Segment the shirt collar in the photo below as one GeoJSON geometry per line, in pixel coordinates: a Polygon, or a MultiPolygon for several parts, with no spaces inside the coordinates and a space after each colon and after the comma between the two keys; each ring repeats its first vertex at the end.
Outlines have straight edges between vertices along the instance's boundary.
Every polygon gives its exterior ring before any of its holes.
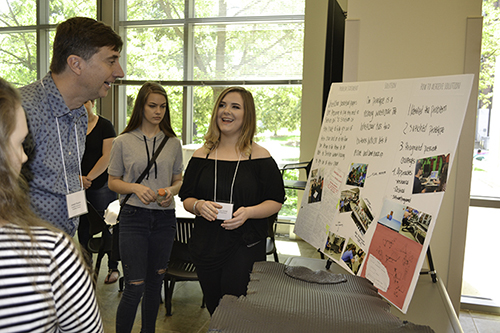
{"type": "Polygon", "coordinates": [[[78,108],[71,110],[67,107],[63,98],[52,77],[52,73],[49,71],[43,79],[42,77],[41,83],[43,88],[47,94],[48,101],[51,106],[52,111],[54,116],[58,117],[63,116],[71,112],[82,113],[82,112],[86,113],[86,109],[83,105],[78,108]],[[58,108],[54,107],[55,105],[59,105],[64,106],[58,108]]]}

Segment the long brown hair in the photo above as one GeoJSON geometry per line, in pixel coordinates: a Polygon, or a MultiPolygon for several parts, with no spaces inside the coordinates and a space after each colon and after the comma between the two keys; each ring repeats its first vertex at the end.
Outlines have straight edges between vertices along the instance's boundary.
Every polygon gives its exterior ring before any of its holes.
{"type": "Polygon", "coordinates": [[[159,94],[165,97],[166,101],[166,109],[165,114],[159,125],[161,131],[167,136],[172,137],[176,137],[176,135],[172,128],[170,114],[168,98],[167,94],[164,88],[159,84],[155,82],[145,82],[139,91],[135,101],[134,106],[130,120],[126,127],[121,134],[125,133],[130,132],[140,127],[142,123],[145,105],[150,94],[154,93],[159,94]]]}
{"type": "Polygon", "coordinates": [[[4,79],[0,78],[0,219],[17,225],[23,228],[30,234],[28,226],[45,225],[42,221],[40,221],[30,209],[28,196],[24,190],[27,186],[12,164],[10,152],[10,138],[16,127],[17,114],[17,110],[21,103],[19,92],[14,88],[4,79]]]}
{"type": "Polygon", "coordinates": [[[220,141],[220,135],[221,137],[220,129],[217,123],[217,115],[219,107],[223,99],[228,93],[235,92],[239,93],[243,100],[244,110],[243,122],[239,138],[238,137],[237,148],[247,156],[251,154],[252,146],[252,141],[256,131],[256,113],[254,100],[251,92],[242,87],[235,86],[229,87],[223,90],[217,99],[213,109],[209,127],[205,136],[205,142],[204,146],[207,152],[207,153],[216,148],[220,141]]]}

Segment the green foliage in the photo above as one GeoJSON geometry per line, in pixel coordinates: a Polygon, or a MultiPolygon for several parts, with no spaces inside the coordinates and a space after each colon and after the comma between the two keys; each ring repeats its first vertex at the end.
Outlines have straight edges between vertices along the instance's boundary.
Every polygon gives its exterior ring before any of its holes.
{"type": "Polygon", "coordinates": [[[180,19],[184,18],[184,8],[185,0],[125,0],[127,12],[127,20],[131,21],[138,20],[153,20],[176,19],[180,19]]]}
{"type": "MultiPolygon", "coordinates": [[[[8,31],[4,33],[0,33],[0,76],[18,87],[29,84],[37,79],[37,44],[36,33],[33,31],[24,31],[16,32],[8,31]]],[[[37,21],[36,17],[37,9],[37,0],[0,0],[0,27],[9,27],[14,28],[34,25],[37,21]]],[[[96,17],[96,0],[50,0],[49,23],[53,24],[58,23],[70,17],[77,16],[81,16],[96,17]]],[[[53,33],[48,32],[53,38],[53,33]]],[[[39,73],[43,76],[46,73],[39,73]]]]}
{"type": "MultiPolygon", "coordinates": [[[[228,22],[224,24],[198,23],[193,25],[184,21],[186,0],[120,0],[120,6],[126,6],[126,22],[147,20],[147,25],[124,25],[119,29],[125,43],[122,54],[126,61],[124,70],[127,80],[166,80],[225,80],[302,79],[304,24],[291,22],[285,23],[257,23],[250,20],[230,22],[232,17],[249,17],[257,15],[293,15],[304,14],[306,0],[194,0],[194,18],[228,17],[228,22]],[[186,27],[194,27],[190,34],[193,45],[185,45],[186,27]]],[[[301,86],[244,86],[253,93],[256,104],[259,138],[268,138],[284,130],[295,131],[300,128],[301,86]]],[[[38,67],[36,27],[21,31],[13,29],[0,33],[0,75],[17,86],[23,86],[36,80],[38,67]]],[[[207,130],[215,100],[224,87],[201,87],[193,87],[193,143],[201,143],[207,130]]],[[[25,27],[36,26],[37,3],[45,0],[0,0],[0,27],[25,27]]],[[[97,17],[96,0],[48,0],[48,24],[55,24],[75,16],[97,17]]],[[[173,129],[178,135],[182,135],[184,92],[183,87],[165,87],[168,94],[173,129]]],[[[296,191],[287,192],[288,200],[283,211],[288,215],[296,215],[297,198],[296,191]]],[[[128,118],[130,116],[139,86],[129,85],[126,90],[128,118]]],[[[49,48],[43,48],[50,60],[54,28],[42,31],[48,33],[49,48]]]]}
{"type": "Polygon", "coordinates": [[[276,0],[268,1],[270,0],[204,0],[195,2],[195,17],[215,17],[224,15],[231,16],[244,16],[267,15],[301,14],[304,14],[305,7],[304,5],[304,1],[276,0]]]}
{"type": "Polygon", "coordinates": [[[19,32],[21,33],[0,34],[0,75],[6,80],[19,87],[23,86],[36,80],[37,76],[36,41],[35,33],[29,33],[19,32]]]}
{"type": "Polygon", "coordinates": [[[80,1],[72,0],[73,1],[65,0],[50,0],[50,4],[49,23],[56,24],[66,20],[71,17],[79,16],[95,18],[97,13],[96,6],[97,2],[94,0],[78,0],[80,1]]]}
{"type": "Polygon", "coordinates": [[[245,80],[270,78],[291,77],[302,78],[303,24],[233,24],[231,25],[211,25],[195,27],[195,55],[194,80],[245,80]]]}
{"type": "Polygon", "coordinates": [[[500,29],[500,9],[499,7],[500,1],[496,0],[483,0],[483,28],[482,39],[481,62],[481,66],[479,80],[479,108],[491,108],[493,93],[493,87],[495,75],[495,69],[497,56],[499,55],[500,29]]]}
{"type": "Polygon", "coordinates": [[[274,136],[278,135],[278,130],[285,128],[292,132],[298,130],[300,125],[301,109],[301,87],[272,87],[264,87],[256,89],[249,88],[254,95],[257,112],[258,125],[258,134],[269,130],[274,136]]]}
{"type": "MultiPolygon", "coordinates": [[[[297,216],[298,211],[297,206],[298,208],[298,201],[297,190],[289,189],[285,189],[286,200],[282,207],[282,208],[279,214],[283,216],[297,216]]],[[[283,178],[289,180],[299,180],[299,175],[297,170],[286,170],[284,173],[283,178]]]]}
{"type": "Polygon", "coordinates": [[[202,144],[204,141],[203,137],[207,131],[211,116],[214,104],[218,94],[213,87],[196,87],[194,90],[194,105],[193,110],[194,128],[193,143],[202,144]]]}
{"type": "Polygon", "coordinates": [[[0,0],[0,27],[14,27],[32,25],[36,20],[36,0],[0,0]]]}

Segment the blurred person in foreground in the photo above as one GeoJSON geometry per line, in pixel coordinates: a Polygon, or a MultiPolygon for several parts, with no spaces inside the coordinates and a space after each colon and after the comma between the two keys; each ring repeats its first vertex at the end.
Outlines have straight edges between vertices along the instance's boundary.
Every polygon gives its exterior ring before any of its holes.
{"type": "Polygon", "coordinates": [[[90,277],[77,250],[67,235],[41,220],[31,211],[26,193],[21,187],[27,186],[19,175],[22,165],[28,160],[22,145],[28,132],[25,114],[22,109],[18,92],[4,80],[0,78],[0,332],[103,332],[102,322],[90,277]]]}

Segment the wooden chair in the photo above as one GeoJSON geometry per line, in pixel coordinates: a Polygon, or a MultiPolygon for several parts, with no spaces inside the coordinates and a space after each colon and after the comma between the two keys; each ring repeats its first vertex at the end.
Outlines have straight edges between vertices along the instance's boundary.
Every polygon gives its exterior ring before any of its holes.
{"type": "MultiPolygon", "coordinates": [[[[188,218],[181,218],[177,217],[177,231],[167,271],[164,278],[164,293],[166,312],[167,317],[172,315],[171,307],[173,291],[177,281],[198,281],[198,277],[196,272],[196,268],[190,258],[188,251],[188,240],[190,239],[192,231],[194,227],[194,219],[188,218]]],[[[203,297],[201,307],[205,308],[205,301],[203,297]]]]}

